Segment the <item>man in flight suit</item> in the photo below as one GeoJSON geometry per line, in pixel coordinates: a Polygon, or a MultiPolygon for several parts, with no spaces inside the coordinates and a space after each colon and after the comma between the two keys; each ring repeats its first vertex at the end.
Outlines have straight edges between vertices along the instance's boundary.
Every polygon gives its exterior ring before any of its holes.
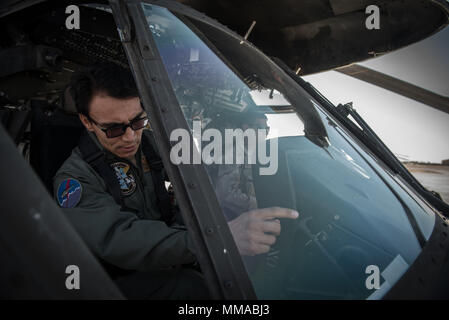
{"type": "MultiPolygon", "coordinates": [[[[196,262],[194,245],[185,228],[171,224],[173,220],[164,203],[160,174],[161,168],[157,168],[155,146],[149,130],[144,130],[148,123],[147,115],[141,105],[136,87],[130,72],[117,66],[108,64],[95,66],[74,76],[70,84],[71,92],[81,121],[88,132],[55,175],[54,184],[55,197],[61,208],[88,246],[104,265],[126,296],[130,298],[163,298],[180,299],[209,297],[201,274],[193,268],[186,268],[196,262]]],[[[279,218],[297,218],[297,212],[279,208],[270,208],[243,213],[228,224],[241,254],[252,255],[267,252],[280,232],[279,218]]]]}
{"type": "MultiPolygon", "coordinates": [[[[231,220],[237,217],[244,212],[256,209],[257,204],[253,181],[252,166],[247,160],[244,164],[226,164],[218,166],[216,182],[215,183],[215,189],[219,203],[227,220],[231,220]]],[[[234,116],[229,127],[238,127],[245,131],[251,129],[256,131],[265,129],[268,136],[269,128],[267,122],[267,118],[265,114],[257,111],[252,111],[238,116],[234,116]]],[[[244,152],[246,157],[248,157],[248,150],[245,146],[244,152]]],[[[234,148],[232,143],[230,148],[234,148]]]]}

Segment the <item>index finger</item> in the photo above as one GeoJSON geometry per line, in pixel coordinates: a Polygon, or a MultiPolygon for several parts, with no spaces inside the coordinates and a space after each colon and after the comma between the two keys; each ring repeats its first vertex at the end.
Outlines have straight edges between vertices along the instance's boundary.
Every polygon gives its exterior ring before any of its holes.
{"type": "Polygon", "coordinates": [[[299,214],[296,210],[278,207],[269,207],[271,208],[258,209],[259,212],[257,213],[259,217],[264,219],[285,218],[294,219],[298,218],[299,214]]]}

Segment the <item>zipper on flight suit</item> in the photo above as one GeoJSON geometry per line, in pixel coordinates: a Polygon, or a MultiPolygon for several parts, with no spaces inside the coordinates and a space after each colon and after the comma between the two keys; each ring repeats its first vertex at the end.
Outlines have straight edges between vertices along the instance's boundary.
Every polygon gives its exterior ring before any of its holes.
{"type": "MultiPolygon", "coordinates": [[[[141,179],[140,181],[140,185],[142,192],[143,196],[144,194],[146,183],[144,186],[145,180],[145,173],[143,169],[142,160],[142,157],[146,157],[145,156],[140,148],[139,150],[136,154],[136,166],[133,167],[139,171],[141,179]],[[142,169],[138,167],[138,166],[142,167],[142,169]]],[[[152,197],[148,195],[150,204],[152,205],[151,210],[156,209],[157,212],[161,215],[157,218],[160,219],[162,218],[162,213],[158,209],[157,203],[154,202],[152,197]]],[[[154,183],[153,182],[152,178],[150,183],[154,183]]],[[[153,184],[153,192],[155,187],[153,184]]],[[[151,171],[149,175],[152,175],[151,171]]]]}

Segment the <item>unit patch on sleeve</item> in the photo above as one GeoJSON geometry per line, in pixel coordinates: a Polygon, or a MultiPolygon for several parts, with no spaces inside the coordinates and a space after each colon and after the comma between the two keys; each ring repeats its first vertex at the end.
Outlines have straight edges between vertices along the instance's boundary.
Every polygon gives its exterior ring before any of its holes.
{"type": "Polygon", "coordinates": [[[66,179],[61,182],[58,188],[57,193],[57,197],[58,203],[61,207],[66,208],[72,208],[77,205],[81,198],[82,191],[82,187],[78,180],[74,179],[66,179]]]}
{"type": "Polygon", "coordinates": [[[127,164],[123,162],[116,162],[111,164],[111,166],[114,170],[115,172],[121,188],[122,195],[126,196],[130,195],[135,191],[136,187],[136,181],[130,170],[130,166],[127,164]]]}

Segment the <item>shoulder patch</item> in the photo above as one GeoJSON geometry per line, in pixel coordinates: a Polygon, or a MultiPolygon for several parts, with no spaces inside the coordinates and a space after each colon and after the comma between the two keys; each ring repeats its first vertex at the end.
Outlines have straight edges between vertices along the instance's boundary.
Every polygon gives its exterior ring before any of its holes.
{"type": "Polygon", "coordinates": [[[114,170],[116,174],[116,176],[119,182],[122,194],[122,195],[127,196],[132,194],[136,189],[136,182],[135,178],[131,172],[130,167],[129,165],[123,162],[116,162],[111,164],[111,166],[114,170]]]}
{"type": "Polygon", "coordinates": [[[59,205],[64,208],[72,208],[77,205],[81,198],[82,191],[82,187],[78,180],[74,179],[64,179],[59,185],[57,192],[57,200],[59,205]]]}

